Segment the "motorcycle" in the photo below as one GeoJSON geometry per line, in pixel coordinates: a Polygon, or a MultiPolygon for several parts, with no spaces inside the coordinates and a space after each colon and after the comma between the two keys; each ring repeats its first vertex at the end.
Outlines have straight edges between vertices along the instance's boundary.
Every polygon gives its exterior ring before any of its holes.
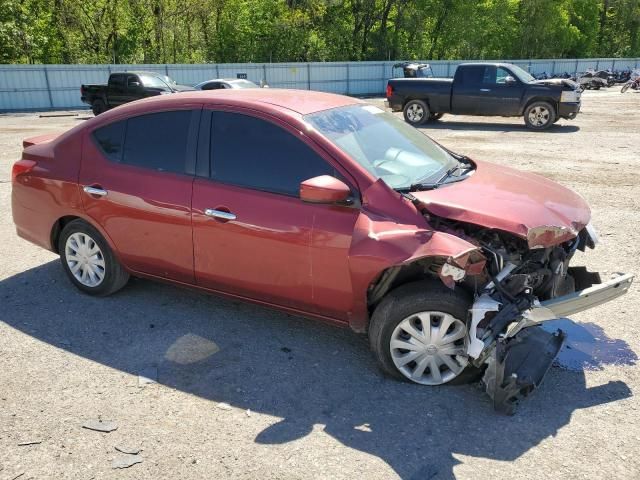
{"type": "Polygon", "coordinates": [[[636,90],[640,90],[640,69],[637,69],[631,72],[630,79],[625,83],[621,89],[621,93],[624,93],[630,89],[636,90]]]}

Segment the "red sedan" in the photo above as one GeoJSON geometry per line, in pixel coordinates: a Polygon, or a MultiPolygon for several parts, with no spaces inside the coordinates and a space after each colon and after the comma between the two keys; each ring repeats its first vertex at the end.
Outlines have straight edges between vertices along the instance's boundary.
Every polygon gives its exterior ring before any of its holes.
{"type": "Polygon", "coordinates": [[[598,274],[568,266],[575,251],[594,247],[597,241],[588,206],[578,194],[541,177],[470,159],[450,151],[392,115],[354,98],[315,92],[259,89],[185,93],[139,101],[111,110],[62,134],[25,139],[22,158],[13,167],[12,209],[18,235],[60,255],[66,275],[84,293],[107,296],[124,287],[131,275],[167,281],[256,302],[368,332],[372,349],[386,374],[429,386],[481,376],[498,409],[510,413],[519,399],[538,385],[562,345],[564,333],[551,334],[538,327],[541,321],[573,313],[609,301],[627,291],[633,276],[625,274],[601,284],[598,274]]]}

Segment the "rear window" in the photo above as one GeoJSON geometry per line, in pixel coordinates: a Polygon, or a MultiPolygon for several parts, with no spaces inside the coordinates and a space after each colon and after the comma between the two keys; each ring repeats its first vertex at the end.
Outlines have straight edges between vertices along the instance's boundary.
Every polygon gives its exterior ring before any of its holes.
{"type": "Polygon", "coordinates": [[[107,125],[93,132],[93,136],[103,154],[112,161],[160,171],[179,173],[185,173],[188,137],[192,112],[187,110],[148,114],[134,117],[107,125]]]}

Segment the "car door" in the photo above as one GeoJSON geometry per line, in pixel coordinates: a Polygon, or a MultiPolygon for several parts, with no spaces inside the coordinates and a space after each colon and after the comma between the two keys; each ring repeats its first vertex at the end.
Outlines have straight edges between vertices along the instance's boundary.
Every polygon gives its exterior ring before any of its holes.
{"type": "Polygon", "coordinates": [[[144,97],[144,88],[141,80],[139,76],[131,74],[127,76],[127,80],[126,89],[124,96],[124,103],[134,101],[144,97]]]}
{"type": "Polygon", "coordinates": [[[484,69],[480,91],[481,93],[479,101],[477,114],[482,115],[500,115],[505,116],[518,115],[522,97],[524,90],[524,84],[515,77],[512,72],[505,68],[492,65],[487,65],[484,69]],[[512,78],[514,82],[507,82],[508,77],[512,78]]]}
{"type": "Polygon", "coordinates": [[[89,130],[84,139],[80,174],[84,210],[90,219],[102,228],[112,242],[120,259],[128,268],[138,272],[187,283],[194,283],[191,214],[191,199],[200,106],[191,106],[183,109],[148,113],[119,120],[89,130]]]}
{"type": "Polygon", "coordinates": [[[453,114],[475,115],[478,114],[484,93],[482,90],[482,76],[484,72],[484,65],[465,65],[460,67],[458,71],[456,71],[452,88],[451,110],[453,114]]]}
{"type": "Polygon", "coordinates": [[[238,111],[214,111],[203,115],[202,128],[210,132],[210,142],[199,147],[198,173],[203,176],[194,180],[193,211],[195,273],[197,285],[268,303],[334,317],[344,316],[352,298],[347,255],[358,210],[351,206],[321,205],[302,202],[299,197],[299,185],[301,181],[320,175],[341,176],[335,165],[299,131],[270,117],[238,111]],[[200,167],[201,154],[211,161],[204,171],[200,167]],[[336,292],[342,293],[334,302],[336,292]]]}
{"type": "Polygon", "coordinates": [[[126,82],[127,74],[114,73],[109,78],[107,92],[107,101],[108,105],[112,107],[120,105],[126,102],[126,82]]]}

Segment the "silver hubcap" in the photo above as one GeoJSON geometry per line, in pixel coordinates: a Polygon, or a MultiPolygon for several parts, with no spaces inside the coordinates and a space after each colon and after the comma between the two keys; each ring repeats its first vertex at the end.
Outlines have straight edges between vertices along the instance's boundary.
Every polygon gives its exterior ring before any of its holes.
{"type": "Polygon", "coordinates": [[[68,266],[71,272],[78,281],[82,284],[89,287],[95,287],[101,284],[104,279],[105,273],[105,263],[103,254],[98,245],[89,235],[80,232],[76,232],[67,239],[65,247],[65,258],[68,266]]]}
{"type": "Polygon", "coordinates": [[[535,126],[543,126],[549,122],[550,116],[550,111],[546,108],[542,106],[536,106],[530,110],[528,117],[531,124],[535,126]]]}
{"type": "Polygon", "coordinates": [[[424,116],[424,109],[418,104],[411,104],[407,109],[407,115],[408,119],[412,122],[417,122],[421,120],[424,116]]]}
{"type": "Polygon", "coordinates": [[[468,363],[465,346],[467,331],[465,323],[446,313],[429,311],[417,313],[402,320],[394,330],[391,337],[390,345],[391,357],[396,367],[404,376],[417,383],[427,385],[438,385],[446,383],[452,380],[461,373],[468,363]]]}

